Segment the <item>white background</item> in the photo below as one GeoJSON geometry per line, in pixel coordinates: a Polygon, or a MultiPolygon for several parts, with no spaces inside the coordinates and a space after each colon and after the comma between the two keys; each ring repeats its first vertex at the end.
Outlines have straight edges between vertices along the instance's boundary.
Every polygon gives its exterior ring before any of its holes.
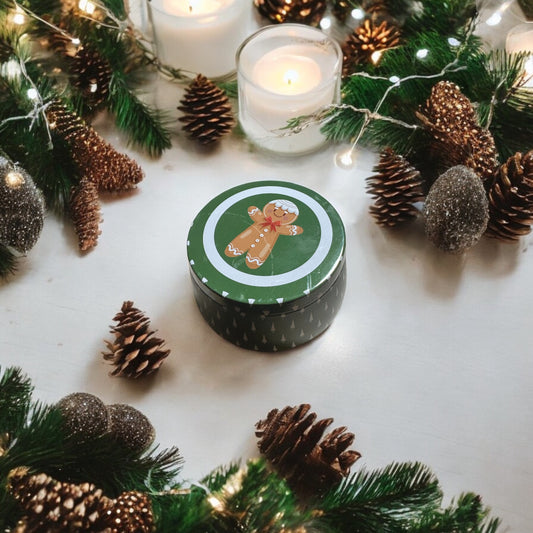
{"type": "MultiPolygon", "coordinates": [[[[176,125],[174,147],[155,162],[128,149],[104,117],[95,126],[111,143],[133,156],[145,169],[146,177],[135,193],[103,198],[103,232],[95,250],[85,255],[78,253],[74,230],[49,213],[40,241],[21,263],[17,274],[0,285],[0,361],[3,366],[20,365],[36,385],[35,397],[51,403],[72,392],[86,391],[100,396],[107,403],[128,403],[145,412],[157,430],[157,441],[164,447],[178,445],[185,460],[182,478],[195,481],[219,465],[256,455],[254,424],[273,408],[308,402],[321,418],[330,417],[356,434],[354,446],[363,456],[354,467],[378,468],[394,461],[421,461],[432,467],[442,483],[447,500],[464,491],[476,491],[503,521],[502,531],[524,533],[532,529],[533,460],[531,455],[533,391],[532,343],[533,256],[528,238],[513,246],[485,239],[463,256],[451,256],[435,249],[425,237],[422,219],[400,231],[382,230],[368,214],[371,199],[365,192],[365,178],[370,175],[377,156],[365,151],[358,152],[356,168],[347,171],[336,167],[333,160],[342,147],[336,145],[304,158],[278,158],[260,153],[236,136],[226,138],[215,151],[204,151],[185,139],[176,125]],[[219,338],[203,320],[194,303],[188,271],[185,242],[190,223],[204,205],[223,190],[252,180],[289,180],[317,191],[337,207],[347,230],[347,294],[338,316],[328,331],[309,345],[281,354],[264,354],[242,350],[219,338]],[[157,375],[138,381],[109,377],[110,366],[101,356],[112,320],[125,300],[131,300],[152,319],[152,324],[172,352],[157,375]]],[[[180,96],[176,87],[160,83],[152,96],[163,108],[174,109],[180,96]]]]}

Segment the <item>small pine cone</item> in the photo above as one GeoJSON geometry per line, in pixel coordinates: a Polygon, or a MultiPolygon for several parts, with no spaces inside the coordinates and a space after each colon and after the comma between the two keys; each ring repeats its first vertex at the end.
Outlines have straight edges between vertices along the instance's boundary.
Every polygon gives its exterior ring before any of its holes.
{"type": "Polygon", "coordinates": [[[109,191],[120,191],[132,189],[143,179],[144,175],[142,170],[137,163],[126,155],[118,152],[108,143],[91,127],[86,125],[74,112],[70,111],[59,102],[55,101],[47,108],[47,117],[51,130],[63,139],[70,146],[72,159],[80,174],[96,185],[99,189],[109,191]]]}
{"type": "Polygon", "coordinates": [[[44,473],[30,475],[27,468],[21,467],[11,471],[8,478],[9,490],[24,510],[24,519],[19,525],[17,531],[28,533],[54,533],[86,531],[94,531],[95,524],[107,509],[111,502],[108,498],[102,495],[102,491],[89,483],[76,484],[57,481],[44,473]]]}
{"type": "Polygon", "coordinates": [[[259,449],[299,495],[306,497],[327,491],[349,474],[350,467],[361,456],[355,450],[347,450],[354,440],[354,434],[346,432],[345,426],[335,429],[323,438],[323,433],[333,420],[327,419],[316,421],[317,415],[309,412],[310,407],[307,403],[296,407],[286,407],[281,410],[275,409],[269,412],[266,419],[258,422],[256,428],[259,449]]]}
{"type": "Polygon", "coordinates": [[[73,188],[70,199],[69,211],[78,239],[78,243],[80,251],[86,251],[96,246],[98,238],[101,232],[99,228],[99,223],[101,222],[100,207],[97,188],[95,184],[86,179],[82,179],[78,185],[73,188]]]}
{"type": "Polygon", "coordinates": [[[491,182],[498,165],[495,144],[491,132],[480,127],[475,110],[470,101],[460,90],[456,84],[448,81],[440,81],[434,86],[423,110],[417,113],[418,117],[430,133],[433,139],[431,147],[432,156],[446,168],[458,165],[463,165],[473,169],[481,178],[485,182],[491,182]]]}
{"type": "Polygon", "coordinates": [[[519,152],[509,158],[500,168],[488,193],[489,201],[489,220],[486,235],[508,242],[516,242],[520,237],[530,233],[533,222],[533,149],[523,156],[519,152]]]}
{"type": "Polygon", "coordinates": [[[370,208],[370,212],[380,226],[394,227],[406,221],[416,218],[419,212],[412,204],[424,200],[423,181],[419,171],[415,168],[402,156],[396,154],[391,148],[386,148],[381,154],[379,163],[372,169],[378,174],[367,178],[367,191],[377,200],[370,208]]]}
{"type": "Polygon", "coordinates": [[[106,101],[108,94],[112,71],[110,64],[96,50],[84,47],[80,47],[77,52],[70,60],[70,71],[74,78],[73,85],[77,87],[93,110],[97,110],[106,101]]]}
{"type": "Polygon", "coordinates": [[[267,18],[271,22],[275,24],[280,23],[298,23],[313,26],[318,26],[325,12],[327,5],[326,0],[254,0],[254,4],[261,15],[267,18]]]}
{"type": "Polygon", "coordinates": [[[112,500],[111,505],[107,507],[101,518],[97,524],[97,530],[107,533],[151,533],[154,529],[154,521],[151,502],[147,495],[137,491],[123,492],[118,498],[112,500]]]}
{"type": "Polygon", "coordinates": [[[397,46],[400,42],[400,31],[395,23],[385,20],[378,21],[377,17],[372,17],[364,20],[362,24],[354,30],[346,40],[342,47],[343,55],[343,75],[346,76],[350,75],[358,65],[370,63],[373,60],[372,55],[376,52],[383,51],[397,46]]]}
{"type": "Polygon", "coordinates": [[[114,376],[122,376],[135,378],[149,374],[159,369],[165,359],[171,351],[161,349],[164,343],[162,339],[154,337],[155,332],[149,329],[150,321],[143,312],[133,306],[133,302],[127,301],[122,304],[121,311],[112,319],[118,322],[117,326],[111,327],[111,333],[115,334],[115,342],[105,341],[108,351],[103,353],[104,359],[111,361],[115,368],[110,374],[114,376]]]}
{"type": "Polygon", "coordinates": [[[189,137],[195,139],[203,145],[217,141],[226,134],[230,132],[234,125],[234,120],[231,105],[225,92],[204,76],[199,74],[186,91],[178,107],[185,115],[178,120],[184,123],[183,129],[188,133],[189,137]]]}

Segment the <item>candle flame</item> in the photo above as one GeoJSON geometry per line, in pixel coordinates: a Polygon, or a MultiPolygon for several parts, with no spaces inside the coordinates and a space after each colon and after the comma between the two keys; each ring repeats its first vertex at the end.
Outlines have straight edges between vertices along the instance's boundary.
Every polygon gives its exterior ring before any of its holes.
{"type": "Polygon", "coordinates": [[[290,69],[285,72],[283,76],[283,80],[286,84],[290,86],[293,82],[297,81],[297,80],[299,76],[297,71],[293,69],[290,69]]]}

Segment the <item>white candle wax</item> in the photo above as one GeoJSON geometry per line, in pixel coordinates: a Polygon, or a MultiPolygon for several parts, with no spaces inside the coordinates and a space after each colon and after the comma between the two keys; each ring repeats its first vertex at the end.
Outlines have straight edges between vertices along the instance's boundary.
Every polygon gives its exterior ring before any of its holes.
{"type": "Polygon", "coordinates": [[[245,5],[244,0],[152,0],[151,5],[152,20],[158,55],[161,62],[175,68],[181,68],[192,72],[201,73],[208,77],[214,77],[226,74],[235,69],[235,53],[247,31],[246,22],[243,18],[245,5]]]}
{"type": "Polygon", "coordinates": [[[328,46],[327,37],[317,29],[288,24],[260,30],[257,44],[253,37],[243,45],[239,53],[239,119],[244,131],[256,145],[275,152],[295,154],[308,152],[322,145],[325,140],[318,125],[314,124],[295,134],[283,130],[290,119],[306,115],[310,115],[339,100],[339,86],[340,54],[335,44],[328,46]],[[282,40],[262,39],[270,31],[282,40]],[[305,41],[309,35],[316,40],[305,41]],[[286,31],[290,37],[282,36],[286,31]]]}
{"type": "Polygon", "coordinates": [[[525,70],[524,75],[526,80],[524,84],[525,87],[533,87],[533,23],[525,23],[514,28],[508,35],[506,41],[506,51],[510,53],[515,53],[524,52],[529,53],[529,56],[525,63],[525,70]]]}

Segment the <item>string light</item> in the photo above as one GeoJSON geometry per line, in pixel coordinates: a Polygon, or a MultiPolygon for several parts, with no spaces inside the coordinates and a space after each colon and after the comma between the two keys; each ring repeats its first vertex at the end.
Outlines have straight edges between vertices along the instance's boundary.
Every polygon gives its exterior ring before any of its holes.
{"type": "Polygon", "coordinates": [[[332,24],[331,19],[328,17],[324,17],[320,22],[320,26],[322,30],[326,30],[330,28],[332,24]]]}
{"type": "Polygon", "coordinates": [[[37,89],[36,89],[33,87],[27,90],[27,95],[30,100],[38,100],[39,96],[37,89]]]}
{"type": "Polygon", "coordinates": [[[7,186],[13,189],[17,189],[18,188],[22,185],[24,184],[25,180],[22,174],[18,172],[14,171],[11,171],[6,174],[5,178],[5,182],[7,186]]]}
{"type": "Polygon", "coordinates": [[[382,56],[383,51],[381,50],[375,50],[371,55],[371,61],[376,65],[379,61],[382,56]]]}
{"type": "Polygon", "coordinates": [[[23,10],[17,5],[14,13],[12,19],[13,23],[17,25],[22,25],[26,22],[26,18],[23,10]]]}
{"type": "MultiPolygon", "coordinates": [[[[353,167],[353,155],[356,148],[371,120],[380,120],[395,124],[405,128],[415,130],[421,127],[415,124],[409,124],[403,121],[379,114],[379,110],[392,90],[400,86],[401,84],[414,79],[428,79],[441,78],[448,72],[455,72],[466,69],[465,66],[458,65],[458,58],[444,67],[439,73],[432,75],[411,75],[404,78],[393,76],[389,78],[385,78],[380,76],[372,76],[365,72],[357,72],[352,75],[357,76],[364,77],[375,80],[385,80],[391,83],[373,110],[357,108],[346,104],[337,105],[331,107],[336,111],[340,111],[348,109],[354,112],[363,114],[364,118],[362,125],[350,148],[336,156],[336,163],[340,168],[349,169],[353,167]]],[[[325,124],[334,118],[335,113],[331,113],[322,123],[325,124]]]]}
{"type": "Polygon", "coordinates": [[[429,54],[429,50],[424,48],[419,50],[416,53],[416,57],[419,59],[425,59],[429,54]]]}
{"type": "Polygon", "coordinates": [[[365,13],[362,9],[358,8],[356,8],[351,11],[351,17],[356,20],[360,20],[364,19],[365,15],[365,13]]]}
{"type": "Polygon", "coordinates": [[[89,0],[79,0],[78,6],[81,11],[83,11],[88,14],[91,15],[93,14],[96,8],[95,4],[89,0]]]}

